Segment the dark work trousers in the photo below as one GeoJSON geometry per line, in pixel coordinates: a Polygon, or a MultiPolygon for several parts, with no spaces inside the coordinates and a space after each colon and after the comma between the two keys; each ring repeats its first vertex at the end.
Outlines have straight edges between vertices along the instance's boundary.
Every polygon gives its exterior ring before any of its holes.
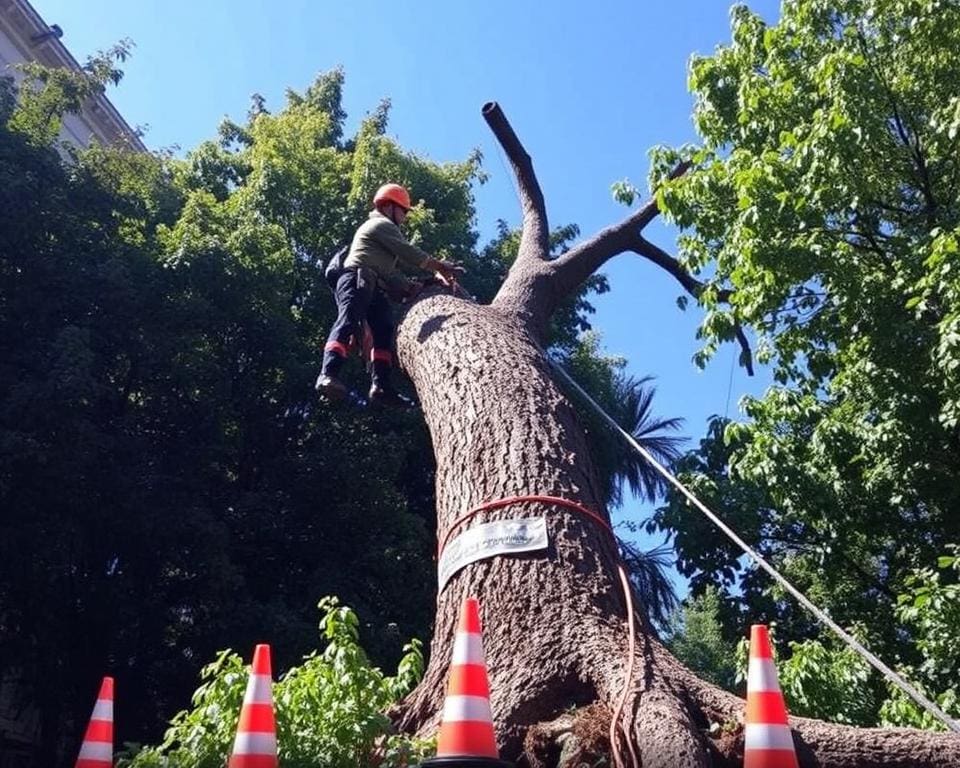
{"type": "Polygon", "coordinates": [[[337,377],[348,355],[351,339],[362,351],[363,321],[368,323],[373,339],[373,347],[370,353],[373,383],[388,388],[393,359],[393,347],[394,325],[392,307],[383,290],[377,287],[376,273],[372,270],[361,268],[351,268],[343,271],[336,284],[335,295],[338,314],[329,334],[324,350],[322,373],[328,376],[337,377]]]}

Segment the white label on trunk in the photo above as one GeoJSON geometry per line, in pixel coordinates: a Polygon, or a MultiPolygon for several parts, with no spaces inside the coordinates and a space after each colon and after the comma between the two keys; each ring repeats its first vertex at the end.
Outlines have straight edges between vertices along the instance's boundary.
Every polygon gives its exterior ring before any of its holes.
{"type": "Polygon", "coordinates": [[[438,566],[438,576],[439,590],[443,590],[448,580],[463,567],[479,560],[498,555],[533,551],[545,549],[548,545],[545,517],[495,521],[475,526],[461,533],[448,543],[441,556],[438,566]]]}

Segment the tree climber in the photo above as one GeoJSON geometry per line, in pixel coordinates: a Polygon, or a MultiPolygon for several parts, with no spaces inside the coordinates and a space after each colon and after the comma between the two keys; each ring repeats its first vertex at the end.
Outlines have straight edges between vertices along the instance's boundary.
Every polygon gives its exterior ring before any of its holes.
{"type": "Polygon", "coordinates": [[[325,345],[322,368],[314,388],[330,400],[340,400],[348,394],[348,389],[337,377],[347,357],[351,336],[360,343],[364,320],[369,326],[373,341],[371,353],[372,383],[369,393],[370,401],[401,406],[406,404],[392,386],[390,378],[394,355],[394,322],[389,298],[413,298],[422,287],[421,283],[408,279],[397,267],[398,260],[408,266],[435,273],[444,284],[451,285],[463,270],[459,265],[436,259],[407,241],[400,229],[410,208],[410,197],[406,188],[389,182],[378,189],[373,199],[374,209],[355,233],[334,290],[338,313],[325,345]]]}

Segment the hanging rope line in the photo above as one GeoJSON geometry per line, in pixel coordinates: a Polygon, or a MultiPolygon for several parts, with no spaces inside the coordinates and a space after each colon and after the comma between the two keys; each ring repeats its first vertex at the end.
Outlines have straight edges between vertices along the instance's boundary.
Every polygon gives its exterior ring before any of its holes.
{"type": "Polygon", "coordinates": [[[942,723],[951,731],[960,732],[960,724],[951,718],[899,674],[892,670],[858,641],[837,624],[822,610],[815,605],[740,537],[665,468],[608,414],[603,409],[595,400],[576,383],[559,363],[548,358],[551,365],[570,386],[589,403],[596,413],[659,473],[691,503],[696,507],[748,556],[794,597],[822,623],[859,654],[891,683],[899,688],[932,716],[942,723]]]}
{"type": "Polygon", "coordinates": [[[622,762],[619,745],[616,735],[616,730],[619,725],[631,755],[631,766],[639,768],[640,764],[633,746],[633,740],[630,734],[622,724],[622,716],[628,697],[632,680],[635,654],[635,614],[629,581],[622,563],[618,563],[618,573],[627,605],[628,631],[628,661],[624,677],[624,683],[620,698],[612,717],[609,732],[612,754],[616,768],[620,768],[622,762]]]}

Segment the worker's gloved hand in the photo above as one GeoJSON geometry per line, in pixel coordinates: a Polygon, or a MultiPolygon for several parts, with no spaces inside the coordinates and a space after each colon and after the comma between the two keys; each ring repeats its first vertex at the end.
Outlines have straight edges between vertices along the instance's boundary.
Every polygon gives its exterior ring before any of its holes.
{"type": "Polygon", "coordinates": [[[442,277],[446,285],[450,286],[455,283],[458,277],[464,274],[465,270],[463,266],[456,262],[449,262],[441,260],[437,262],[436,272],[438,276],[442,277]]]}
{"type": "Polygon", "coordinates": [[[447,288],[453,290],[457,285],[458,277],[465,273],[465,269],[458,263],[442,261],[436,262],[436,269],[434,274],[437,281],[447,288]]]}

